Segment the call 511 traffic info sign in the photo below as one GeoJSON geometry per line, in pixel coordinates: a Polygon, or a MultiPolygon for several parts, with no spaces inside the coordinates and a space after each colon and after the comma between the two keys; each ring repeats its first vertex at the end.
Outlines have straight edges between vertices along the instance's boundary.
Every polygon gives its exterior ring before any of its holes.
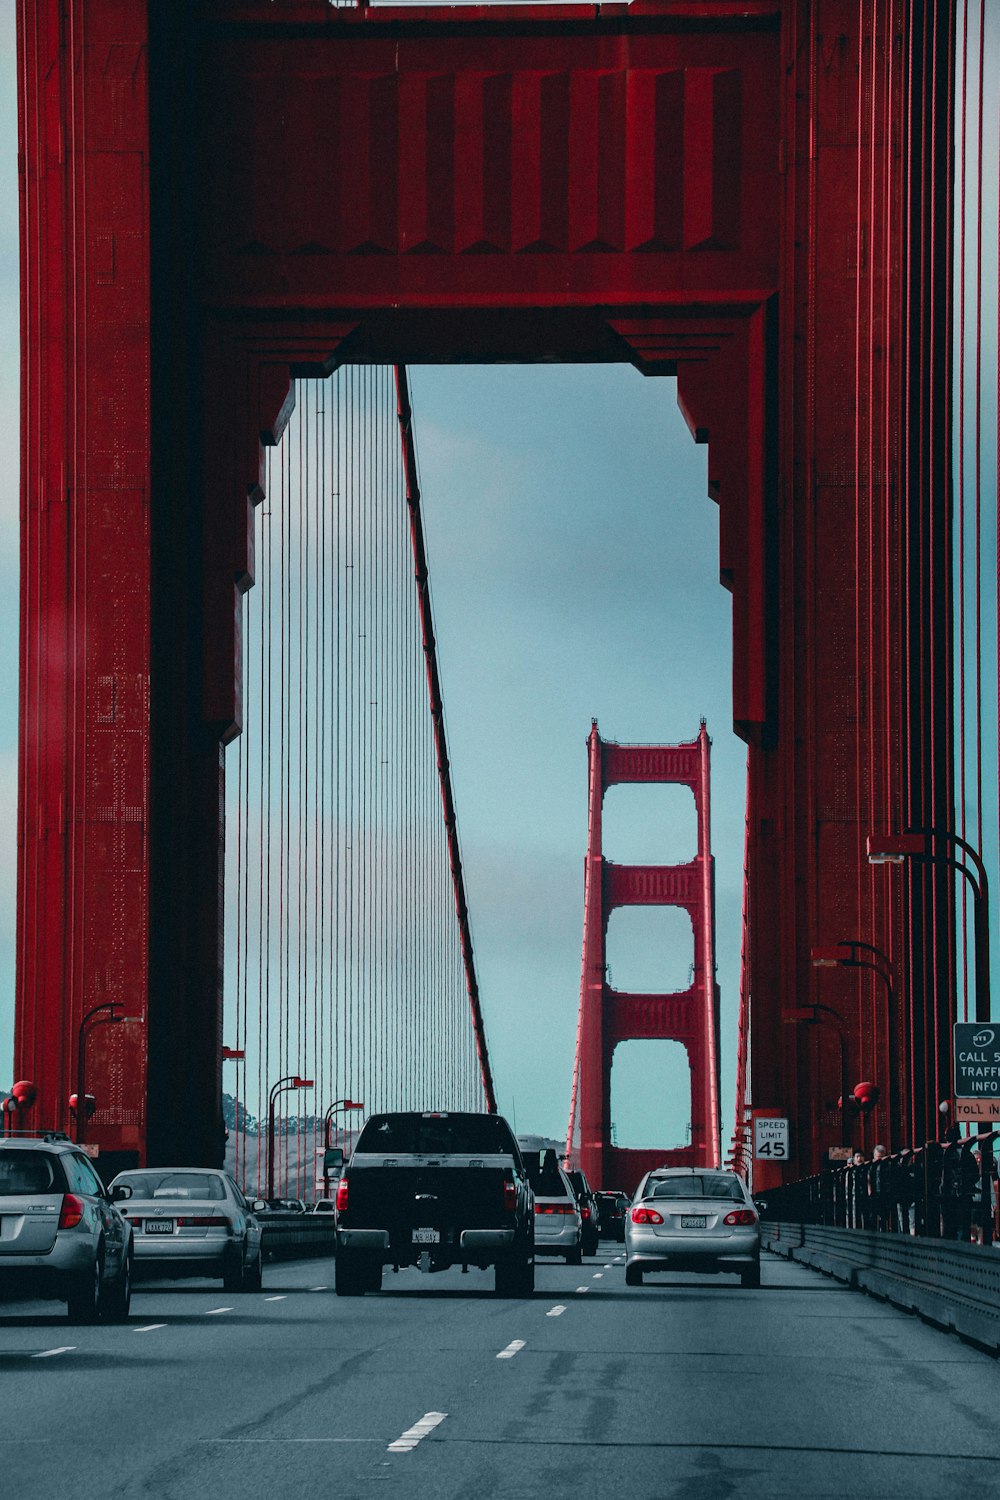
{"type": "Polygon", "coordinates": [[[956,1023],[954,1027],[954,1059],[955,1120],[1000,1120],[1000,1025],[956,1023]]]}

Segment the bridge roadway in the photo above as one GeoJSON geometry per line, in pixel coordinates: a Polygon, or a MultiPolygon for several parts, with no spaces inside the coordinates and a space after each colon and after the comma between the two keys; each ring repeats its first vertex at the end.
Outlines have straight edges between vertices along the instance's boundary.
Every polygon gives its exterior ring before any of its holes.
{"type": "Polygon", "coordinates": [[[577,1268],[543,1264],[533,1301],[496,1300],[485,1273],[386,1274],[386,1294],[355,1300],[335,1298],[332,1259],[272,1265],[260,1295],[226,1296],[214,1284],[174,1283],[140,1287],[128,1326],[70,1327],[55,1303],[0,1304],[0,1466],[5,1494],[29,1497],[165,1497],[404,1497],[408,1500],[472,1500],[624,1494],[642,1500],[708,1500],[732,1496],[992,1496],[1000,1492],[1000,1369],[993,1359],[905,1315],[798,1266],[765,1256],[763,1289],[744,1292],[734,1278],[656,1277],[642,1288],[626,1289],[619,1246],[577,1268]]]}

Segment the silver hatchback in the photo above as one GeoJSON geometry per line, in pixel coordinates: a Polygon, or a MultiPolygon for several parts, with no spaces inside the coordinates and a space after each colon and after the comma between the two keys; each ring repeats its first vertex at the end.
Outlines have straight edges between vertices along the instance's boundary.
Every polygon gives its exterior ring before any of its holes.
{"type": "Polygon", "coordinates": [[[132,1233],[84,1152],[66,1137],[55,1133],[34,1137],[0,1139],[0,1296],[13,1291],[66,1300],[70,1322],[123,1321],[129,1313],[132,1275],[132,1233]]]}
{"type": "Polygon", "coordinates": [[[259,1291],[262,1283],[262,1231],[255,1212],[264,1206],[262,1200],[248,1201],[229,1174],[218,1170],[186,1167],[126,1170],[112,1181],[111,1191],[134,1230],[136,1270],[160,1277],[222,1277],[227,1292],[259,1291]]]}
{"type": "Polygon", "coordinates": [[[758,1216],[745,1183],[737,1174],[719,1169],[664,1168],[653,1171],[643,1179],[627,1214],[625,1226],[626,1284],[641,1285],[645,1272],[664,1270],[739,1272],[744,1287],[760,1286],[760,1229],[758,1216]]]}

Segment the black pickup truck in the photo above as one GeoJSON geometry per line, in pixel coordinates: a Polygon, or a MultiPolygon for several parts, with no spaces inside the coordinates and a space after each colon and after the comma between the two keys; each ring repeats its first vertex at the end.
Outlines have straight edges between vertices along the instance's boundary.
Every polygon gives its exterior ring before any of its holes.
{"type": "Polygon", "coordinates": [[[497,1295],[512,1297],[530,1296],[534,1288],[534,1197],[519,1150],[507,1122],[496,1114],[430,1111],[374,1114],[367,1120],[338,1186],[336,1210],[336,1294],[354,1296],[381,1289],[383,1266],[417,1266],[423,1271],[438,1271],[457,1265],[495,1268],[497,1295]]]}

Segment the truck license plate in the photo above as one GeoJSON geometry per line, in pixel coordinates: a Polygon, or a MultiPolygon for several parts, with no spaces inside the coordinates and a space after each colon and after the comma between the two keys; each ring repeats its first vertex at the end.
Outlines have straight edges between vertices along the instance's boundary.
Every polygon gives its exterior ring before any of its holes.
{"type": "Polygon", "coordinates": [[[440,1242],[440,1232],[432,1228],[418,1228],[413,1230],[412,1235],[412,1242],[416,1244],[436,1244],[440,1242]]]}
{"type": "Polygon", "coordinates": [[[174,1221],[171,1219],[157,1219],[153,1220],[145,1220],[145,1234],[157,1233],[166,1234],[172,1234],[174,1230],[174,1221]]]}
{"type": "Polygon", "coordinates": [[[681,1228],[695,1228],[704,1229],[707,1224],[707,1217],[703,1215],[681,1215],[681,1228]]]}

